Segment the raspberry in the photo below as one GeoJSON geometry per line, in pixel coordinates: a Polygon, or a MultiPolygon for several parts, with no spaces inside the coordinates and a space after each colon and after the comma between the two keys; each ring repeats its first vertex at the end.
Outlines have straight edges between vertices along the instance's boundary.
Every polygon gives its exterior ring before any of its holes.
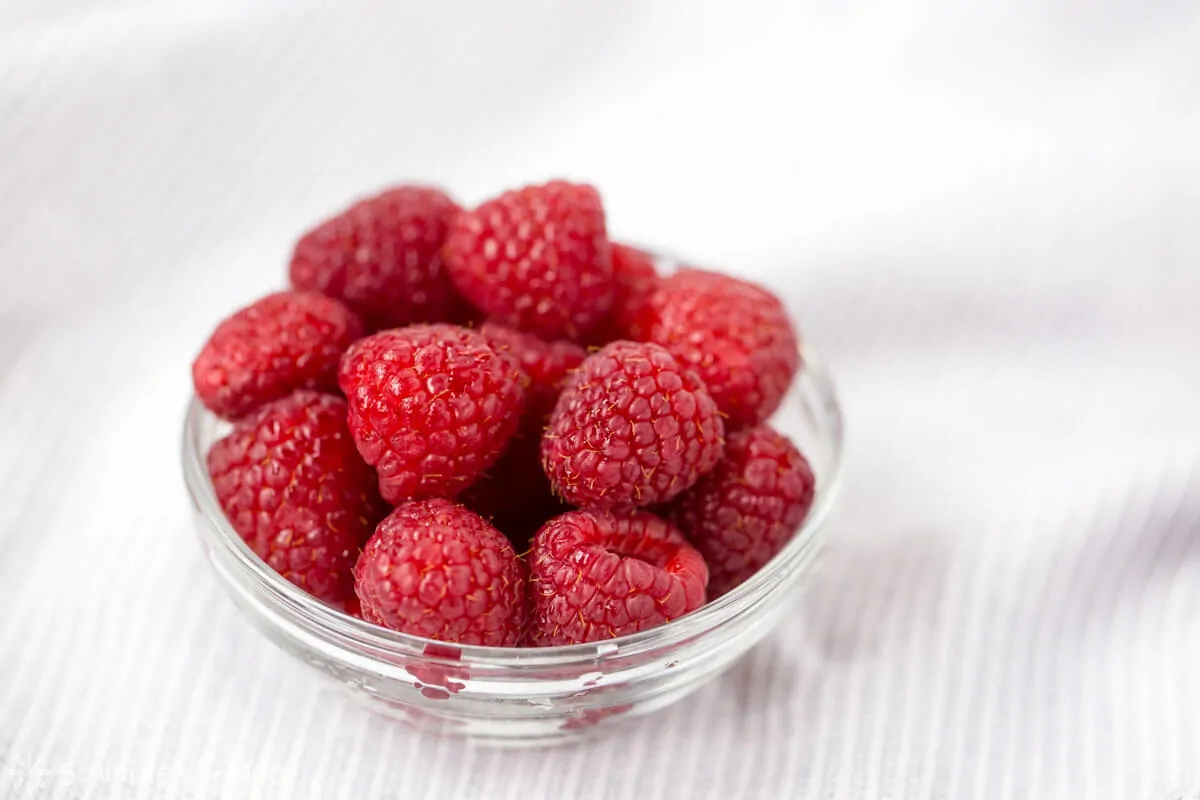
{"type": "Polygon", "coordinates": [[[358,317],[337,301],[319,294],[302,292],[280,292],[269,295],[238,311],[219,324],[193,363],[193,381],[197,396],[208,409],[223,419],[235,420],[270,402],[285,397],[297,389],[336,391],[339,358],[348,346],[364,332],[358,317]]]}
{"type": "Polygon", "coordinates": [[[598,192],[590,186],[557,181],[508,192],[456,217],[445,247],[447,269],[463,296],[497,322],[550,340],[567,337],[576,341],[603,320],[611,305],[614,291],[610,249],[606,236],[604,212],[598,192]]]}
{"type": "Polygon", "coordinates": [[[528,614],[523,565],[506,538],[475,513],[449,500],[437,498],[403,503],[381,522],[354,567],[355,587],[365,619],[402,632],[448,642],[493,646],[516,646],[525,630],[528,614]]]}
{"type": "Polygon", "coordinates": [[[535,423],[532,427],[539,433],[554,406],[569,373],[580,365],[587,355],[583,348],[568,341],[545,342],[531,335],[518,332],[493,323],[486,323],[480,329],[480,333],[492,348],[498,352],[509,354],[514,357],[529,380],[527,389],[526,416],[535,423]]]}
{"type": "Polygon", "coordinates": [[[638,328],[638,315],[642,306],[661,281],[655,268],[653,257],[641,250],[614,242],[611,246],[613,274],[615,285],[613,305],[609,316],[589,338],[591,342],[601,345],[620,339],[643,340],[643,336],[638,328]]]}
{"type": "Polygon", "coordinates": [[[490,521],[509,538],[519,553],[527,550],[532,536],[548,519],[568,509],[553,493],[540,461],[540,427],[531,431],[525,430],[519,431],[498,461],[478,480],[463,492],[460,498],[463,504],[490,521]]]}
{"type": "Polygon", "coordinates": [[[724,428],[715,403],[696,373],[684,368],[664,349],[654,344],[615,342],[586,358],[558,399],[542,444],[542,464],[557,494],[572,505],[606,507],[663,503],[687,489],[716,464],[722,452],[724,428]]]}
{"type": "Polygon", "coordinates": [[[551,520],[536,534],[530,558],[533,622],[529,637],[535,645],[557,645],[597,641],[656,627],[704,605],[708,570],[699,552],[669,523],[645,511],[621,514],[605,511],[572,511],[551,520]]]}
{"type": "Polygon", "coordinates": [[[206,459],[216,496],[229,522],[255,553],[282,576],[325,602],[340,603],[352,597],[352,570],[357,554],[386,510],[376,491],[374,473],[358,454],[346,424],[347,405],[341,398],[303,390],[269,404],[235,424],[231,432],[212,446],[206,459]]]}
{"type": "Polygon", "coordinates": [[[546,343],[537,338],[488,322],[480,328],[480,333],[497,352],[510,354],[517,359],[529,381],[526,391],[526,409],[519,429],[498,461],[477,481],[463,493],[461,502],[491,521],[509,537],[518,551],[524,551],[534,533],[545,521],[567,509],[554,495],[540,462],[540,441],[547,419],[570,372],[582,362],[586,354],[580,346],[564,341],[546,343]]]}
{"type": "Polygon", "coordinates": [[[457,495],[494,463],[517,428],[524,403],[523,376],[513,357],[495,352],[478,332],[443,324],[433,324],[380,332],[358,341],[342,359],[339,382],[349,401],[349,426],[362,457],[377,468],[383,498],[394,504],[410,498],[457,495]]]}
{"type": "Polygon", "coordinates": [[[355,594],[351,590],[342,602],[342,611],[349,616],[357,618],[366,621],[363,615],[360,602],[355,594]]]}
{"type": "Polygon", "coordinates": [[[797,336],[782,304],[773,294],[758,286],[726,275],[686,268],[665,279],[637,312],[633,325],[645,339],[662,345],[684,364],[696,369],[728,419],[731,428],[757,425],[769,417],[779,405],[800,365],[797,336]]]}
{"type": "Polygon", "coordinates": [[[444,268],[441,250],[451,222],[460,209],[444,192],[434,187],[408,185],[396,187],[359,201],[307,232],[296,244],[289,269],[291,283],[295,288],[320,292],[340,300],[360,315],[370,330],[377,330],[424,322],[463,321],[465,306],[444,268]]]}
{"type": "Polygon", "coordinates": [[[703,555],[711,571],[710,594],[715,597],[725,593],[746,580],[778,553],[794,534],[807,514],[813,502],[815,479],[808,462],[789,439],[766,425],[730,433],[726,443],[725,453],[716,468],[676,501],[669,516],[703,555]]]}

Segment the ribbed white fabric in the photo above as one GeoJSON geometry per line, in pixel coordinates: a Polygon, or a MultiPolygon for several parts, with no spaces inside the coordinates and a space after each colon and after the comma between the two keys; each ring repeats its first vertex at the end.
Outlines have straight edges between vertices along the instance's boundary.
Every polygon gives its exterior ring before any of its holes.
{"type": "Polygon", "coordinates": [[[378,3],[7,0],[0,8],[0,527],[0,795],[5,797],[678,798],[1200,798],[1200,251],[1200,8],[1194,3],[942,2],[879,3],[537,2],[378,3]],[[618,737],[553,752],[506,753],[416,737],[349,704],[253,631],[222,594],[196,546],[175,452],[192,356],[219,315],[279,284],[291,239],[307,224],[363,191],[411,176],[449,184],[468,203],[509,185],[559,174],[594,179],[604,190],[615,235],[661,245],[769,282],[784,294],[839,376],[850,432],[846,491],[834,541],[796,616],[717,683],[618,737]]]}

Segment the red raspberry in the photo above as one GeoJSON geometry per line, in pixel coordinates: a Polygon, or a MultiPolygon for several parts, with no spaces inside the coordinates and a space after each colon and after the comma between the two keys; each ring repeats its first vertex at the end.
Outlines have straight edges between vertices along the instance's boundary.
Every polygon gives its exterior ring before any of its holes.
{"type": "Polygon", "coordinates": [[[296,244],[289,269],[291,284],[299,289],[316,291],[338,299],[360,314],[370,330],[379,330],[423,322],[464,321],[465,305],[444,268],[441,251],[451,222],[461,209],[442,191],[434,187],[405,185],[362,199],[306,233],[296,244]]]}
{"type": "Polygon", "coordinates": [[[193,363],[193,381],[197,396],[208,409],[223,419],[235,420],[272,401],[285,397],[297,389],[312,389],[336,392],[339,358],[349,345],[363,334],[363,326],[358,317],[337,301],[319,294],[303,292],[280,292],[269,295],[238,311],[219,324],[193,363]]]}
{"type": "Polygon", "coordinates": [[[708,570],[701,555],[674,526],[647,512],[620,514],[604,511],[572,511],[550,521],[536,534],[530,559],[533,617],[530,638],[535,645],[557,645],[597,641],[656,627],[704,605],[708,570]]]}
{"type": "Polygon", "coordinates": [[[517,646],[525,629],[528,616],[524,567],[506,538],[471,510],[445,499],[438,498],[404,503],[383,520],[367,544],[354,569],[355,590],[361,602],[364,619],[398,631],[443,641],[488,646],[517,646]]]}
{"type": "Polygon", "coordinates": [[[552,415],[542,445],[542,464],[557,494],[573,505],[608,507],[652,504],[667,501],[687,489],[716,464],[722,452],[724,428],[715,403],[696,373],[682,367],[667,351],[656,345],[618,341],[587,357],[562,393],[552,415]]]}
{"type": "Polygon", "coordinates": [[[604,212],[598,192],[590,186],[557,181],[508,192],[456,217],[445,247],[446,264],[454,281],[464,297],[496,321],[549,340],[565,337],[576,340],[600,323],[611,306],[614,288],[609,244],[606,237],[604,212]]]}
{"type": "Polygon", "coordinates": [[[545,342],[534,336],[518,332],[493,323],[485,323],[480,329],[480,333],[494,350],[514,357],[529,380],[526,401],[526,417],[532,421],[531,426],[539,434],[555,404],[569,373],[580,365],[586,356],[586,351],[580,346],[567,341],[545,342]]]}
{"type": "Polygon", "coordinates": [[[634,325],[646,340],[662,345],[683,363],[697,370],[728,420],[731,428],[756,425],[769,417],[778,407],[800,365],[797,335],[782,304],[773,294],[754,284],[724,275],[686,268],[665,279],[638,312],[634,325]]]}
{"type": "Polygon", "coordinates": [[[523,377],[513,357],[496,353],[478,332],[437,323],[381,332],[360,340],[344,355],[339,381],[349,400],[349,425],[362,456],[378,470],[382,496],[393,504],[412,498],[457,495],[497,460],[518,425],[524,402],[523,377]]]}
{"type": "Polygon", "coordinates": [[[614,298],[610,315],[588,339],[592,342],[601,345],[620,339],[643,340],[644,336],[638,328],[638,315],[642,306],[657,287],[660,281],[652,256],[636,248],[613,242],[611,246],[613,271],[615,286],[614,298]]]}
{"type": "Polygon", "coordinates": [[[815,479],[808,462],[789,439],[766,425],[731,433],[728,437],[724,455],[716,468],[676,501],[669,516],[703,555],[711,571],[710,595],[715,597],[725,593],[746,580],[778,553],[794,534],[808,513],[814,499],[815,479]]]}
{"type": "Polygon", "coordinates": [[[230,523],[257,555],[284,577],[325,602],[340,603],[352,596],[352,570],[360,548],[387,510],[376,492],[374,472],[360,458],[346,424],[347,405],[341,398],[304,390],[265,406],[235,424],[231,433],[213,444],[206,459],[217,499],[230,523]]]}

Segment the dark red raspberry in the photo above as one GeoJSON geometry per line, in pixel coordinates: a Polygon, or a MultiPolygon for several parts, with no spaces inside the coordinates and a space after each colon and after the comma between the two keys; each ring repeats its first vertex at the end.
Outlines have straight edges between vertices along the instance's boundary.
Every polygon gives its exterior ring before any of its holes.
{"type": "Polygon", "coordinates": [[[387,510],[375,489],[375,474],[359,456],[346,424],[347,405],[341,398],[304,390],[265,406],[235,424],[231,432],[212,446],[206,459],[217,499],[234,529],[270,567],[317,598],[334,604],[352,598],[352,569],[360,549],[387,510]]]}
{"type": "Polygon", "coordinates": [[[540,429],[519,431],[498,461],[478,480],[464,491],[460,497],[461,502],[490,521],[509,538],[518,552],[525,552],[534,533],[549,519],[568,509],[553,493],[540,461],[540,429]]]}
{"type": "Polygon", "coordinates": [[[639,310],[634,326],[645,339],[662,345],[683,363],[697,370],[733,428],[756,425],[768,418],[779,405],[800,365],[797,335],[783,305],[773,294],[754,284],[725,275],[685,268],[664,280],[639,310]]]}
{"type": "Polygon", "coordinates": [[[498,461],[460,497],[463,503],[491,521],[508,536],[520,553],[524,551],[533,535],[545,521],[567,509],[553,494],[540,462],[540,441],[547,419],[570,372],[580,364],[587,354],[580,346],[564,341],[550,343],[488,322],[479,329],[494,350],[516,357],[529,381],[526,391],[526,407],[520,428],[498,461]]]}
{"type": "Polygon", "coordinates": [[[716,464],[722,451],[724,428],[715,403],[697,374],[681,366],[667,351],[656,345],[616,341],[586,358],[564,389],[553,412],[542,445],[542,464],[557,494],[572,505],[592,507],[647,505],[667,501],[687,489],[716,464]]]}
{"type": "Polygon", "coordinates": [[[557,181],[510,191],[456,217],[445,247],[446,263],[452,277],[463,296],[497,322],[551,340],[562,338],[577,340],[602,321],[611,306],[614,291],[610,249],[606,235],[604,213],[599,194],[590,186],[557,181]]]}
{"type": "Polygon", "coordinates": [[[486,323],[479,329],[481,334],[494,350],[514,356],[529,380],[526,401],[526,417],[530,419],[539,434],[555,404],[569,373],[580,365],[586,356],[586,351],[580,346],[567,341],[546,342],[531,335],[518,332],[493,323],[486,323]]]}
{"type": "Polygon", "coordinates": [[[614,299],[609,316],[589,337],[589,341],[601,345],[620,339],[641,340],[645,339],[638,327],[639,311],[660,282],[652,256],[636,248],[614,242],[611,246],[613,271],[615,286],[614,299]]]}
{"type": "Polygon", "coordinates": [[[724,455],[716,468],[676,501],[670,511],[670,517],[704,556],[711,573],[710,596],[717,597],[744,582],[778,553],[794,534],[808,513],[814,499],[815,479],[808,462],[789,439],[766,425],[728,434],[724,455]]]}
{"type": "Polygon", "coordinates": [[[551,520],[537,534],[529,557],[533,614],[530,638],[534,645],[558,645],[597,641],[657,627],[704,605],[708,571],[702,557],[671,524],[645,511],[620,514],[604,511],[572,511],[551,520]]]}
{"type": "Polygon", "coordinates": [[[485,646],[516,646],[524,633],[528,617],[524,567],[506,538],[478,515],[449,500],[437,498],[403,503],[381,522],[364,549],[354,569],[355,590],[361,602],[364,619],[398,631],[442,641],[485,646]]]}
{"type": "Polygon", "coordinates": [[[441,251],[451,222],[460,209],[443,191],[433,187],[408,185],[396,187],[359,201],[306,233],[295,246],[289,270],[292,285],[299,289],[317,291],[338,299],[360,315],[371,331],[423,322],[464,321],[466,307],[444,268],[441,251]]]}
{"type": "Polygon", "coordinates": [[[363,326],[358,317],[339,302],[320,294],[304,292],[280,292],[269,295],[238,311],[219,324],[193,363],[193,381],[197,396],[210,411],[224,419],[235,420],[272,401],[283,398],[299,388],[336,392],[339,358],[349,345],[363,334],[363,326]]]}
{"type": "Polygon", "coordinates": [[[496,353],[479,333],[450,325],[416,325],[378,333],[358,341],[346,354],[341,363],[339,382],[349,401],[349,426],[364,460],[376,467],[383,497],[393,504],[412,498],[457,495],[497,460],[519,424],[524,402],[524,377],[512,356],[496,353]]]}
{"type": "MultiPolygon", "coordinates": [[[[361,620],[365,620],[362,613],[361,604],[356,595],[351,591],[343,600],[341,606],[341,610],[346,614],[361,620]]],[[[352,570],[351,572],[351,580],[352,578],[352,570]]]]}

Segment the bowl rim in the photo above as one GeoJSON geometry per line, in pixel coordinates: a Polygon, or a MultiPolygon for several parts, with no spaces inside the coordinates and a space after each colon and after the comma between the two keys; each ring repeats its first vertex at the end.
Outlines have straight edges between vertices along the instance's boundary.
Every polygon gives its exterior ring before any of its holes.
{"type": "Polygon", "coordinates": [[[599,642],[524,648],[449,643],[396,631],[365,622],[315,598],[280,575],[257,556],[227,520],[217,500],[200,442],[201,427],[211,415],[193,394],[187,406],[181,440],[184,481],[193,505],[204,521],[202,535],[232,556],[240,572],[257,584],[276,611],[304,624],[307,631],[342,649],[350,645],[361,654],[414,657],[482,667],[513,668],[579,666],[674,645],[724,625],[771,597],[795,568],[804,565],[840,490],[844,443],[843,418],[832,379],[820,358],[806,343],[801,348],[802,367],[789,393],[804,394],[802,384],[807,382],[829,423],[821,438],[829,459],[818,471],[814,502],[801,526],[781,551],[744,583],[698,609],[659,626],[599,642]]]}

